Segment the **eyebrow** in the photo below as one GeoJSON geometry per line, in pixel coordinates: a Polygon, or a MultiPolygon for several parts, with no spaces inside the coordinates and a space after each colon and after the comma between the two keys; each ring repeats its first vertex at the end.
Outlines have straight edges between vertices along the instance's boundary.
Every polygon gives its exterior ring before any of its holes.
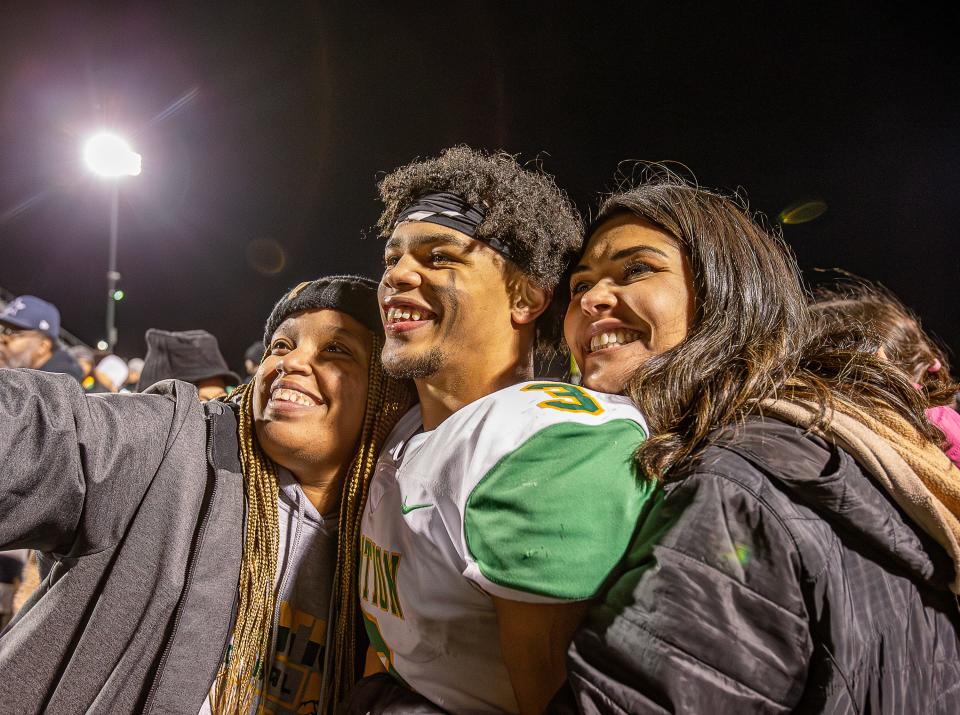
{"type": "Polygon", "coordinates": [[[417,249],[429,244],[452,245],[464,250],[470,247],[470,239],[463,239],[459,237],[445,233],[436,232],[432,233],[414,236],[404,239],[393,236],[386,243],[385,250],[397,249],[406,243],[409,249],[417,249]]]}
{"type": "MultiPolygon", "coordinates": [[[[610,256],[609,260],[614,261],[618,261],[639,253],[651,253],[669,261],[669,257],[663,250],[644,244],[623,248],[610,256]]],[[[584,264],[579,264],[572,270],[571,275],[590,270],[590,267],[584,264]]]]}
{"type": "Polygon", "coordinates": [[[352,332],[345,328],[341,327],[334,327],[330,332],[332,333],[332,337],[337,338],[348,338],[355,341],[362,343],[362,340],[352,332]]]}
{"type": "MultiPolygon", "coordinates": [[[[348,329],[339,326],[333,327],[325,327],[322,330],[322,338],[327,339],[348,339],[360,345],[363,345],[363,340],[348,329]]],[[[271,337],[271,344],[276,337],[281,336],[292,338],[289,329],[285,329],[286,320],[283,322],[271,337]]]]}

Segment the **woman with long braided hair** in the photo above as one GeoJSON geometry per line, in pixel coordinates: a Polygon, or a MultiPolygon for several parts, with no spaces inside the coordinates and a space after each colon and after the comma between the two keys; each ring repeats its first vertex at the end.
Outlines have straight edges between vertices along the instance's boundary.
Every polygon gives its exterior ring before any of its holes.
{"type": "Polygon", "coordinates": [[[226,401],[199,403],[194,386],[176,381],[161,382],[138,395],[86,396],[68,377],[0,369],[0,548],[34,548],[55,561],[48,578],[0,636],[0,700],[11,712],[176,713],[330,712],[351,688],[358,672],[356,589],[358,522],[380,445],[412,398],[405,384],[385,377],[380,366],[380,321],[374,282],[350,276],[334,276],[298,285],[278,302],[265,325],[266,351],[255,378],[226,401]]]}
{"type": "Polygon", "coordinates": [[[241,387],[233,401],[238,407],[238,433],[246,493],[247,515],[237,614],[229,655],[219,670],[213,693],[214,713],[249,712],[259,696],[295,712],[309,702],[320,706],[316,711],[330,711],[356,679],[356,630],[355,581],[359,522],[366,491],[381,444],[410,398],[402,382],[387,378],[380,364],[379,316],[374,282],[345,276],[299,284],[277,303],[266,324],[264,358],[251,384],[241,387]],[[296,676],[290,676],[290,662],[298,648],[292,638],[281,645],[282,629],[293,630],[290,623],[281,623],[279,596],[290,612],[289,618],[311,623],[306,643],[332,645],[330,662],[301,653],[296,676]],[[338,523],[338,530],[311,529],[302,512],[312,506],[315,520],[338,523]],[[297,569],[286,579],[299,548],[305,569],[297,569]],[[360,434],[355,444],[341,439],[343,434],[360,434]],[[277,478],[288,469],[296,484],[277,478]],[[287,552],[288,563],[278,566],[278,553],[287,552]],[[323,621],[328,612],[334,615],[332,624],[323,621]],[[285,648],[285,663],[276,655],[285,648]],[[308,578],[313,569],[321,578],[308,578]],[[326,688],[321,686],[326,665],[326,688]],[[292,677],[300,684],[287,687],[292,677]],[[293,521],[293,530],[281,527],[293,521]],[[316,622],[327,623],[320,631],[316,622]]]}

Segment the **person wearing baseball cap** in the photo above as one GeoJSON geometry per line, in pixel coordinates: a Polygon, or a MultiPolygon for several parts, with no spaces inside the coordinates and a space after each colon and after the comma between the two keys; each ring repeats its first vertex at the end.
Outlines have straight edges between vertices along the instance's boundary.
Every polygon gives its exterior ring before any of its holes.
{"type": "Polygon", "coordinates": [[[69,374],[78,381],[83,380],[83,371],[74,359],[61,347],[59,342],[60,316],[58,309],[53,304],[31,295],[24,295],[16,298],[6,305],[0,313],[0,367],[36,369],[49,372],[69,374]]]}
{"type": "Polygon", "coordinates": [[[105,712],[248,713],[261,711],[332,713],[359,677],[365,646],[356,605],[359,523],[377,456],[388,434],[413,399],[409,384],[385,375],[379,358],[383,342],[375,282],[352,276],[335,276],[302,283],[286,293],[275,306],[264,328],[267,349],[252,383],[238,387],[229,400],[198,401],[195,385],[166,379],[137,394],[90,396],[66,377],[25,370],[0,370],[0,547],[38,549],[55,562],[44,582],[0,636],[0,701],[7,712],[105,712]]]}
{"type": "MultiPolygon", "coordinates": [[[[30,295],[15,298],[0,311],[0,367],[41,369],[45,371],[66,373],[82,380],[82,370],[68,354],[60,348],[58,339],[60,316],[54,305],[30,295]]],[[[0,629],[4,626],[13,614],[13,599],[23,574],[27,550],[17,550],[8,552],[0,552],[0,629]]]]}

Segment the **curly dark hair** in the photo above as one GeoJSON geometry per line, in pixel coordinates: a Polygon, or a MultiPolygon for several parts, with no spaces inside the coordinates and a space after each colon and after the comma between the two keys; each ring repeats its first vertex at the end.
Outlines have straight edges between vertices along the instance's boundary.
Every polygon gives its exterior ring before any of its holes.
{"type": "Polygon", "coordinates": [[[553,178],[540,170],[524,169],[515,157],[505,152],[484,152],[461,145],[444,150],[438,157],[414,161],[391,172],[377,185],[384,208],[377,225],[382,238],[390,235],[401,212],[424,193],[446,191],[456,194],[471,204],[484,205],[487,212],[474,237],[483,240],[495,238],[509,246],[513,263],[526,275],[542,287],[551,290],[556,287],[568,263],[579,251],[582,241],[582,225],[578,212],[564,192],[556,186],[553,178]]]}

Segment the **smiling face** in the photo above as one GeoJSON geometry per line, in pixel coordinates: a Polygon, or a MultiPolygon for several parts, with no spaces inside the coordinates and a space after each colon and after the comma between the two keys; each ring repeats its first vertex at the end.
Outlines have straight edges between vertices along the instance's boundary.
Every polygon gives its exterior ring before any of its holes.
{"type": "Polygon", "coordinates": [[[583,255],[570,280],[571,296],[564,323],[564,334],[583,376],[583,385],[607,393],[621,393],[635,369],[648,359],[677,345],[685,338],[692,324],[694,313],[694,289],[687,255],[674,238],[656,226],[630,213],[622,213],[608,219],[592,234],[583,255]]]}
{"type": "Polygon", "coordinates": [[[425,222],[407,222],[395,229],[385,248],[385,271],[378,291],[385,330],[383,361],[386,371],[396,377],[419,379],[459,373],[466,379],[471,362],[474,366],[478,355],[487,355],[495,363],[493,349],[515,344],[512,303],[507,285],[504,259],[487,245],[453,229],[425,222]]]}
{"type": "Polygon", "coordinates": [[[312,310],[292,315],[277,327],[268,346],[268,354],[260,366],[254,379],[253,411],[257,438],[265,453],[276,463],[287,468],[303,481],[318,473],[345,473],[354,454],[363,422],[373,337],[371,332],[350,316],[335,310],[312,310]]]}

